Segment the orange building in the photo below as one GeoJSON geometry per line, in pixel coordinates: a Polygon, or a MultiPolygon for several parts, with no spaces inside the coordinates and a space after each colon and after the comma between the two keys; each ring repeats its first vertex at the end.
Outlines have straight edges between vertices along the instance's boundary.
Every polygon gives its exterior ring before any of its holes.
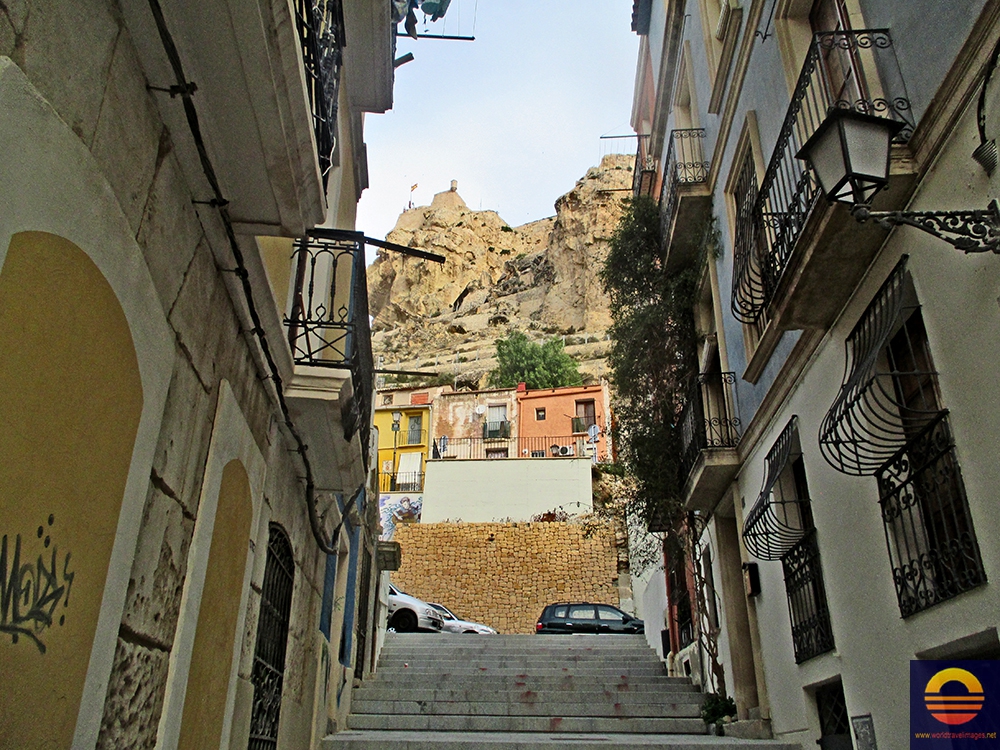
{"type": "Polygon", "coordinates": [[[518,414],[518,434],[523,442],[548,441],[553,442],[549,449],[582,451],[588,455],[594,456],[597,463],[613,459],[609,431],[611,422],[610,397],[606,381],[596,385],[575,386],[547,389],[527,390],[522,383],[517,390],[518,414]]]}

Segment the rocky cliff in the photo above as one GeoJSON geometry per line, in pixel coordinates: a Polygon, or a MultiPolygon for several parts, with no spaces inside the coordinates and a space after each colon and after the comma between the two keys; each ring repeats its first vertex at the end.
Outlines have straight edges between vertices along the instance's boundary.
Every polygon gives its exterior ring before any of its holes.
{"type": "Polygon", "coordinates": [[[471,211],[459,195],[454,182],[450,190],[436,195],[430,206],[405,210],[387,239],[398,244],[439,253],[445,257],[443,265],[382,250],[368,272],[374,351],[382,369],[429,371],[468,385],[483,385],[485,375],[494,367],[495,340],[519,329],[537,341],[560,335],[588,381],[605,375],[606,330],[610,322],[607,298],[597,276],[607,252],[607,241],[620,216],[622,199],[631,190],[633,156],[609,155],[555,202],[556,216],[512,228],[494,211],[471,211]]]}

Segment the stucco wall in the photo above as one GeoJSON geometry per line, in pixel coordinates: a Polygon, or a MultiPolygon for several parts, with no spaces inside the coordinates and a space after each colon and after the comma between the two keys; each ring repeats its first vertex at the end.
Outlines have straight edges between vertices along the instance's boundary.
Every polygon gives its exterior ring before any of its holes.
{"type": "Polygon", "coordinates": [[[502,633],[534,633],[536,620],[546,604],[558,601],[590,601],[619,605],[617,556],[613,533],[577,523],[537,523],[451,523],[402,525],[396,530],[396,538],[402,548],[402,566],[392,576],[393,583],[407,593],[427,601],[443,603],[461,617],[490,625],[502,633]]]}
{"type": "Polygon", "coordinates": [[[591,460],[586,458],[557,458],[515,459],[487,460],[429,460],[426,465],[422,519],[426,524],[448,520],[475,523],[503,520],[528,521],[534,516],[555,509],[563,509],[572,516],[592,511],[591,480],[591,460]]]}

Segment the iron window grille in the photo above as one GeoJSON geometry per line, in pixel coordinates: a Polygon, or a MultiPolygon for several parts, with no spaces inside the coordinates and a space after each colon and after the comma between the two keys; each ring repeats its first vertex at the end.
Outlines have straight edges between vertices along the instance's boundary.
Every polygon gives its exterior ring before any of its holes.
{"type": "Polygon", "coordinates": [[[919,320],[919,308],[912,282],[906,269],[908,257],[904,255],[874,297],[846,341],[846,369],[840,392],[821,423],[819,438],[821,453],[837,471],[856,476],[872,475],[918,431],[942,413],[936,394],[936,377],[927,348],[925,334],[907,322],[919,320]]]}
{"type": "Polygon", "coordinates": [[[985,583],[986,579],[946,411],[924,427],[877,472],[881,509],[895,588],[901,616],[906,617],[926,609],[985,583]]]}
{"type": "Polygon", "coordinates": [[[484,439],[505,439],[510,438],[511,428],[511,422],[506,420],[492,422],[488,421],[483,423],[482,434],[484,439]]]}
{"type": "Polygon", "coordinates": [[[820,722],[821,738],[816,742],[822,750],[848,750],[853,747],[850,735],[850,727],[847,708],[842,683],[838,681],[820,687],[816,690],[815,697],[820,722]]]}
{"type": "Polygon", "coordinates": [[[370,439],[372,401],[374,388],[374,368],[369,320],[364,237],[361,233],[338,230],[315,229],[306,237],[295,241],[292,258],[295,274],[290,315],[284,320],[295,365],[348,369],[351,374],[353,397],[342,409],[345,441],[358,431],[364,458],[367,465],[370,439]]]}
{"type": "Polygon", "coordinates": [[[760,253],[762,245],[757,209],[759,191],[756,172],[756,167],[751,149],[747,149],[740,166],[733,194],[736,215],[734,243],[734,271],[731,302],[731,307],[736,318],[747,325],[761,322],[765,304],[765,298],[760,253]]]}
{"type": "Polygon", "coordinates": [[[302,51],[308,97],[312,111],[319,166],[324,188],[327,186],[329,173],[335,161],[339,88],[345,42],[342,0],[295,0],[295,14],[302,51]]]}
{"type": "Polygon", "coordinates": [[[689,589],[688,590],[686,559],[683,549],[677,547],[669,556],[668,590],[667,595],[672,608],[673,621],[678,637],[678,650],[685,648],[694,642],[694,624],[689,589]]]}
{"type": "Polygon", "coordinates": [[[811,529],[781,558],[790,615],[793,645],[796,663],[802,663],[816,656],[833,650],[835,644],[825,590],[815,529],[811,529]]]}
{"type": "Polygon", "coordinates": [[[877,293],[847,340],[847,364],[843,386],[820,427],[820,446],[826,460],[837,469],[851,475],[875,475],[878,484],[881,512],[900,613],[904,618],[987,582],[946,411],[940,404],[936,375],[922,316],[904,255],[877,293]]]}
{"type": "Polygon", "coordinates": [[[291,547],[285,532],[277,524],[270,524],[264,576],[261,591],[260,611],[251,679],[254,689],[248,750],[270,750],[277,747],[278,729],[294,576],[294,563],[291,547]]]}
{"type": "Polygon", "coordinates": [[[818,543],[812,516],[808,489],[797,429],[797,417],[792,417],[765,458],[765,479],[757,501],[746,518],[743,535],[746,546],[759,560],[781,560],[789,609],[795,660],[800,663],[833,649],[835,644],[823,579],[818,543]]]}
{"type": "Polygon", "coordinates": [[[758,497],[745,519],[742,535],[747,549],[760,560],[775,561],[780,559],[800,542],[811,525],[811,518],[806,518],[808,495],[800,496],[789,482],[795,481],[785,473],[792,455],[800,455],[797,418],[793,416],[770,449],[765,459],[765,477],[758,497]]]}
{"type": "Polygon", "coordinates": [[[637,198],[641,196],[653,196],[656,179],[656,162],[649,148],[650,134],[639,134],[637,138],[638,143],[633,175],[633,195],[637,198]]]}
{"type": "Polygon", "coordinates": [[[822,194],[818,181],[806,162],[795,156],[832,109],[846,109],[893,119],[904,123],[894,140],[905,143],[912,134],[914,123],[908,97],[888,29],[858,30],[841,29],[816,33],[801,71],[758,194],[752,220],[755,225],[754,242],[738,243],[733,282],[732,308],[735,316],[744,323],[757,322],[770,302],[808,217],[822,194]]]}

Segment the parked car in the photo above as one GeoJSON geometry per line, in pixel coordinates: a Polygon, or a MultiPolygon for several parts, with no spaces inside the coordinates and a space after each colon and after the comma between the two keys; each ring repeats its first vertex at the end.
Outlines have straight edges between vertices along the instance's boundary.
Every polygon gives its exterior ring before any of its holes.
{"type": "Polygon", "coordinates": [[[581,602],[554,603],[545,607],[536,625],[536,634],[585,633],[601,633],[640,634],[644,633],[644,621],[626,613],[611,605],[581,602]]]}
{"type": "Polygon", "coordinates": [[[496,630],[484,624],[462,620],[449,609],[443,605],[436,603],[430,603],[430,606],[436,609],[440,612],[443,619],[443,627],[445,632],[462,633],[497,634],[496,630]]]}
{"type": "Polygon", "coordinates": [[[441,632],[443,628],[443,619],[440,612],[425,602],[402,592],[390,583],[388,599],[388,627],[393,629],[397,632],[416,632],[420,631],[441,632]]]}

